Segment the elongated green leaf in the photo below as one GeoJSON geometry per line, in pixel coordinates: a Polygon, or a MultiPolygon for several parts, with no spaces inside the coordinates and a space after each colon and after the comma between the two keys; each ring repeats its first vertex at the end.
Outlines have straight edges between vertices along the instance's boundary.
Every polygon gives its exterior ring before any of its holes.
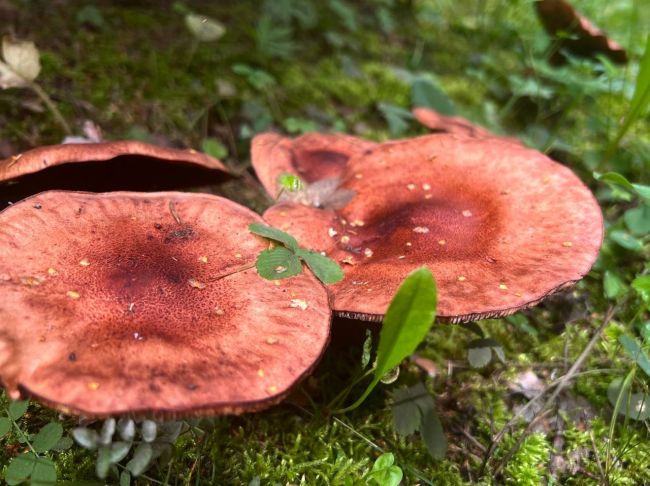
{"type": "Polygon", "coordinates": [[[626,178],[623,175],[616,172],[609,172],[602,174],[594,172],[594,177],[598,180],[606,183],[612,186],[617,186],[637,194],[645,199],[650,199],[650,186],[636,183],[632,183],[626,178]]]}
{"type": "Polygon", "coordinates": [[[296,251],[299,246],[295,238],[287,233],[273,227],[257,223],[253,223],[248,226],[250,232],[258,235],[281,243],[291,250],[296,251]]]}
{"type": "Polygon", "coordinates": [[[423,440],[431,456],[436,459],[441,459],[445,457],[447,449],[447,441],[439,418],[434,408],[432,408],[423,413],[420,431],[423,440]]]}
{"type": "Polygon", "coordinates": [[[621,335],[619,341],[630,358],[634,360],[637,364],[645,373],[650,378],[650,360],[643,350],[641,348],[637,340],[627,335],[621,335]]]}
{"type": "Polygon", "coordinates": [[[320,281],[326,284],[333,284],[342,280],[344,276],[343,269],[333,260],[316,252],[300,248],[296,251],[296,255],[301,258],[320,281]]]}
{"type": "Polygon", "coordinates": [[[624,231],[618,230],[613,230],[609,235],[610,239],[612,240],[622,247],[628,250],[633,251],[639,251],[643,249],[643,245],[642,241],[632,236],[628,233],[624,231]]]}
{"type": "Polygon", "coordinates": [[[400,286],[390,305],[384,318],[380,334],[373,380],[359,399],[351,406],[339,411],[347,411],[358,407],[365,399],[388,371],[399,365],[402,360],[412,354],[427,334],[435,319],[437,304],[437,293],[435,281],[430,271],[425,267],[421,267],[410,274],[400,286]]]}
{"type": "Polygon", "coordinates": [[[269,280],[277,280],[297,275],[301,273],[302,269],[302,265],[300,259],[290,250],[284,247],[277,247],[261,252],[257,259],[256,264],[257,271],[260,276],[269,280]]]}
{"type": "Polygon", "coordinates": [[[136,449],[132,459],[127,463],[126,467],[133,476],[138,476],[146,470],[150,463],[153,457],[153,449],[149,443],[141,443],[136,449]]]}
{"type": "Polygon", "coordinates": [[[615,147],[632,125],[644,115],[650,104],[650,33],[647,39],[645,50],[639,66],[639,70],[636,80],[634,93],[629,109],[619,130],[611,146],[615,147]]]}
{"type": "Polygon", "coordinates": [[[35,451],[39,453],[47,452],[56,446],[63,434],[63,428],[60,423],[50,422],[43,427],[37,434],[33,440],[32,445],[35,451]]]}
{"type": "Polygon", "coordinates": [[[7,417],[0,417],[0,438],[4,437],[7,433],[11,430],[12,424],[11,420],[7,417]]]}
{"type": "Polygon", "coordinates": [[[648,308],[650,308],[650,275],[638,276],[634,281],[633,281],[631,285],[636,291],[640,296],[648,308]]]}

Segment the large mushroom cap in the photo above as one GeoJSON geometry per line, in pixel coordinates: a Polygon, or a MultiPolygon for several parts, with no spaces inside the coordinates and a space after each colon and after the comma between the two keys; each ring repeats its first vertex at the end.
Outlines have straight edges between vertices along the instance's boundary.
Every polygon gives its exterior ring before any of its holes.
{"type": "Polygon", "coordinates": [[[93,194],[56,191],[36,195],[0,212],[0,378],[11,393],[22,392],[58,409],[93,416],[123,414],[177,416],[241,412],[261,409],[279,401],[316,363],[328,342],[330,314],[326,291],[312,275],[304,274],[277,282],[261,279],[253,267],[256,257],[269,243],[249,233],[247,225],[262,219],[244,207],[215,196],[175,193],[127,193],[93,194]]]}
{"type": "Polygon", "coordinates": [[[272,197],[276,197],[280,189],[278,185],[278,177],[284,173],[291,173],[299,176],[308,183],[326,179],[332,179],[339,178],[344,171],[348,160],[376,146],[376,143],[343,134],[331,134],[309,133],[293,139],[273,133],[266,133],[255,136],[252,142],[251,155],[252,164],[263,186],[272,197]]]}
{"type": "Polygon", "coordinates": [[[2,202],[13,201],[48,189],[64,189],[97,191],[122,190],[153,190],[208,183],[221,177],[229,171],[220,161],[192,149],[184,150],[157,146],[137,141],[113,141],[111,142],[63,144],[36,148],[0,161],[0,182],[10,182],[2,190],[2,202]]]}
{"type": "MultiPolygon", "coordinates": [[[[560,39],[560,45],[575,54],[586,57],[592,57],[598,54],[603,54],[613,61],[622,64],[628,61],[627,52],[621,45],[610,39],[600,30],[576,11],[570,3],[565,0],[536,0],[535,4],[538,15],[547,33],[553,36],[563,33],[569,33],[573,35],[569,38],[560,39]]],[[[555,61],[562,61],[556,55],[555,61]]]]}
{"type": "Polygon", "coordinates": [[[442,319],[457,322],[505,315],[535,304],[549,294],[578,281],[589,271],[597,256],[603,236],[602,216],[599,206],[588,189],[571,171],[540,153],[498,138],[476,139],[438,134],[378,147],[368,154],[349,161],[342,186],[357,193],[350,203],[338,211],[328,211],[287,203],[271,207],[263,217],[272,225],[288,229],[303,245],[324,251],[343,264],[346,279],[332,287],[334,310],[341,314],[380,320],[400,282],[415,268],[426,264],[436,277],[439,291],[438,314],[442,319]]]}

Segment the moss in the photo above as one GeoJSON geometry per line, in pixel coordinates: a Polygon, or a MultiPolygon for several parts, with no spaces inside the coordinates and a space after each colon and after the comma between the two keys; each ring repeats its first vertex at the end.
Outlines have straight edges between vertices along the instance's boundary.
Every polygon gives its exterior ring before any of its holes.
{"type": "Polygon", "coordinates": [[[546,466],[550,458],[551,447],[544,435],[540,433],[533,433],[526,438],[519,449],[507,464],[504,469],[504,473],[506,484],[514,484],[524,486],[536,486],[544,483],[547,476],[546,470],[546,466]]]}

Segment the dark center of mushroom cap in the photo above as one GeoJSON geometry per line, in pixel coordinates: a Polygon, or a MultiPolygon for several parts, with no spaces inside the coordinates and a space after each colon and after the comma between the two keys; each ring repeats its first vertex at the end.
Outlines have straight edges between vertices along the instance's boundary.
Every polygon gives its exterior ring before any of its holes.
{"type": "Polygon", "coordinates": [[[302,179],[310,183],[318,180],[336,177],[339,177],[349,159],[349,155],[335,151],[329,150],[305,150],[295,149],[292,155],[293,164],[302,179]]]}

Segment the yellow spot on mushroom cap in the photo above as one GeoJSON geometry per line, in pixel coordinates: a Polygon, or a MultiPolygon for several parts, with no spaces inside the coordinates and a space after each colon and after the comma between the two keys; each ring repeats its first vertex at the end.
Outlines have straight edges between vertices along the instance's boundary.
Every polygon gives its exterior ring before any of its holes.
{"type": "Polygon", "coordinates": [[[345,244],[349,243],[350,239],[351,238],[347,235],[345,235],[341,237],[340,242],[343,244],[345,244]]]}
{"type": "Polygon", "coordinates": [[[506,284],[502,283],[499,284],[499,289],[503,290],[507,290],[508,288],[506,284]]]}
{"type": "Polygon", "coordinates": [[[47,269],[47,271],[48,275],[52,276],[56,276],[58,275],[58,271],[55,268],[51,267],[47,269]]]}
{"type": "Polygon", "coordinates": [[[257,373],[259,377],[264,377],[265,374],[263,369],[259,369],[258,368],[257,373]]]}
{"type": "Polygon", "coordinates": [[[79,261],[79,265],[83,266],[81,267],[85,267],[90,266],[90,261],[86,258],[83,259],[79,261]]]}
{"type": "Polygon", "coordinates": [[[562,244],[562,246],[567,247],[572,247],[572,245],[573,245],[571,241],[564,241],[562,244]]]}
{"type": "Polygon", "coordinates": [[[97,390],[100,386],[100,384],[96,382],[88,382],[87,385],[88,389],[93,391],[97,390]]]}
{"type": "Polygon", "coordinates": [[[68,297],[75,300],[80,298],[80,293],[76,291],[67,291],[66,294],[68,297]]]}
{"type": "Polygon", "coordinates": [[[207,264],[209,260],[207,256],[200,256],[198,260],[202,263],[207,264]]]}
{"type": "Polygon", "coordinates": [[[444,246],[446,244],[446,240],[442,239],[440,240],[438,240],[438,244],[442,246],[444,246]]]}
{"type": "Polygon", "coordinates": [[[278,389],[277,386],[273,385],[272,385],[266,388],[269,393],[276,393],[278,389]]]}
{"type": "Polygon", "coordinates": [[[274,344],[278,343],[278,339],[273,337],[270,337],[266,338],[266,343],[269,344],[274,344]]]}
{"type": "Polygon", "coordinates": [[[373,252],[370,248],[366,248],[364,251],[364,255],[368,258],[372,257],[373,256],[373,252]]]}
{"type": "Polygon", "coordinates": [[[302,310],[306,310],[308,307],[308,305],[306,301],[302,299],[292,299],[290,305],[290,307],[294,308],[298,308],[302,310]]]}
{"type": "Polygon", "coordinates": [[[458,275],[458,281],[462,281],[460,282],[466,281],[466,277],[464,275],[460,275],[459,277],[458,275]]]}

